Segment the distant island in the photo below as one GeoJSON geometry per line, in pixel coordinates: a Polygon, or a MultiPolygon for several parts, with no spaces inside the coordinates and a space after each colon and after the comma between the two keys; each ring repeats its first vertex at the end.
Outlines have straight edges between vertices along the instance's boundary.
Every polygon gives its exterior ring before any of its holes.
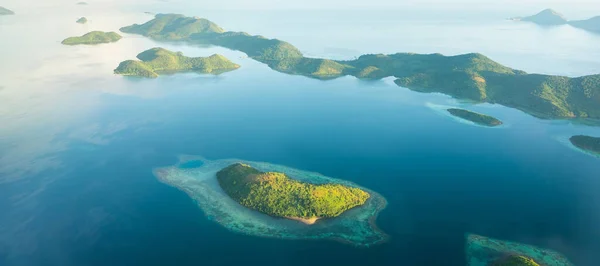
{"type": "Polygon", "coordinates": [[[546,9],[534,15],[525,17],[520,17],[512,18],[512,20],[532,22],[539,25],[560,25],[567,24],[568,20],[561,14],[557,12],[552,9],[546,9]]]}
{"type": "Polygon", "coordinates": [[[595,137],[580,135],[575,135],[577,136],[573,136],[569,139],[572,144],[578,148],[585,151],[598,155],[600,155],[600,137],[595,137]]]}
{"type": "Polygon", "coordinates": [[[319,219],[336,217],[350,209],[364,204],[371,195],[361,189],[338,184],[327,184],[315,185],[294,180],[283,173],[273,172],[262,172],[245,164],[237,163],[224,168],[216,174],[220,186],[229,196],[243,206],[262,212],[271,216],[291,219],[300,221],[306,224],[313,224],[319,219]]]}
{"type": "Polygon", "coordinates": [[[157,14],[154,19],[140,25],[136,24],[121,28],[122,32],[141,35],[162,41],[184,41],[204,45],[214,45],[244,52],[253,59],[266,64],[275,71],[321,79],[332,79],[347,75],[363,79],[378,79],[393,76],[397,85],[421,92],[439,92],[458,98],[481,102],[495,103],[519,109],[537,117],[549,119],[590,118],[600,119],[600,74],[575,78],[527,73],[504,66],[483,55],[475,53],[453,56],[446,56],[439,54],[424,54],[400,53],[388,55],[380,54],[363,55],[354,60],[335,60],[305,57],[296,47],[284,41],[251,35],[247,33],[226,31],[214,23],[206,19],[173,14],[157,14]]]}
{"type": "Polygon", "coordinates": [[[83,17],[79,18],[76,22],[76,23],[83,24],[87,23],[88,22],[87,18],[83,17]]]}
{"type": "Polygon", "coordinates": [[[571,21],[566,18],[561,14],[551,9],[546,9],[533,16],[523,17],[519,17],[511,18],[511,20],[520,21],[525,21],[534,23],[539,25],[548,26],[566,25],[567,24],[572,26],[578,28],[591,32],[600,33],[600,15],[586,20],[577,20],[571,21]]]}
{"type": "Polygon", "coordinates": [[[122,38],[120,35],[115,32],[92,31],[82,36],[76,37],[70,37],[62,41],[62,44],[67,45],[78,45],[83,44],[88,45],[95,44],[110,43],[118,41],[122,38]]]}
{"type": "Polygon", "coordinates": [[[12,15],[16,14],[14,12],[10,10],[0,6],[0,15],[12,15]]]}
{"type": "Polygon", "coordinates": [[[588,31],[596,33],[600,33],[600,16],[596,16],[587,20],[569,21],[569,25],[578,28],[588,31]]]}
{"type": "Polygon", "coordinates": [[[154,78],[158,77],[160,72],[171,72],[169,73],[188,71],[193,71],[203,73],[219,74],[239,68],[240,66],[232,62],[225,57],[217,54],[207,57],[198,57],[194,58],[185,56],[180,52],[174,52],[161,48],[153,48],[136,55],[142,61],[130,60],[121,62],[114,72],[116,74],[131,76],[154,78]]]}
{"type": "Polygon", "coordinates": [[[86,2],[80,2],[76,3],[76,5],[88,5],[88,3],[86,2]]]}
{"type": "Polygon", "coordinates": [[[447,109],[447,111],[454,116],[470,121],[479,125],[481,125],[491,127],[502,125],[501,121],[491,116],[486,115],[462,109],[453,108],[447,109]]]}

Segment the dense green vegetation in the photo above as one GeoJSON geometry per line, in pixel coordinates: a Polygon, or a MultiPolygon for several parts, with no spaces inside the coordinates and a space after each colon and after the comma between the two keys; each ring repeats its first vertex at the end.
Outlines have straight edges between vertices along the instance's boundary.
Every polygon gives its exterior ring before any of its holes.
{"type": "Polygon", "coordinates": [[[194,34],[199,34],[222,33],[225,31],[217,25],[210,21],[202,18],[186,17],[182,15],[172,14],[157,14],[153,20],[141,25],[136,24],[126,27],[122,27],[120,31],[127,33],[139,34],[156,39],[165,40],[185,40],[189,38],[194,34]]]}
{"type": "Polygon", "coordinates": [[[541,118],[600,118],[600,75],[587,76],[576,78],[534,74],[530,74],[504,66],[483,55],[475,53],[452,56],[446,56],[439,54],[423,54],[401,53],[388,55],[378,54],[363,55],[354,60],[334,60],[306,57],[294,46],[284,41],[251,35],[244,32],[226,32],[214,23],[204,19],[172,14],[159,14],[153,19],[141,25],[134,25],[121,28],[122,32],[138,34],[165,41],[183,41],[220,46],[246,53],[249,57],[266,64],[273,69],[281,72],[302,75],[314,78],[327,79],[349,75],[364,79],[378,79],[393,76],[397,85],[421,92],[440,92],[459,98],[482,102],[496,103],[516,108],[541,118]]]}
{"type": "Polygon", "coordinates": [[[16,14],[14,12],[10,10],[0,6],[0,15],[12,15],[16,14]]]}
{"type": "Polygon", "coordinates": [[[196,72],[217,74],[233,70],[240,67],[221,55],[216,54],[208,57],[200,57],[194,58],[185,56],[180,52],[174,52],[161,48],[153,48],[136,55],[142,61],[130,60],[122,62],[114,71],[115,74],[153,78],[158,77],[158,73],[165,72],[195,71],[196,72]]]}
{"type": "Polygon", "coordinates": [[[546,9],[532,16],[525,17],[521,18],[519,18],[516,20],[532,22],[541,25],[562,25],[567,23],[568,21],[563,15],[551,9],[546,9]]]}
{"type": "Polygon", "coordinates": [[[76,22],[77,23],[84,24],[88,22],[87,18],[83,17],[79,18],[76,22]]]}
{"type": "Polygon", "coordinates": [[[594,153],[600,155],[600,137],[594,137],[581,135],[577,135],[570,138],[570,142],[575,146],[583,150],[594,153]]]}
{"type": "Polygon", "coordinates": [[[512,255],[504,258],[501,258],[496,261],[491,263],[489,266],[540,266],[539,264],[532,259],[527,257],[523,256],[512,255]]]}
{"type": "Polygon", "coordinates": [[[370,195],[363,190],[338,184],[328,184],[316,185],[297,181],[288,177],[282,173],[271,172],[265,173],[257,170],[248,165],[237,163],[223,169],[217,173],[217,178],[220,185],[228,195],[243,206],[277,217],[300,218],[305,219],[335,217],[352,208],[364,204],[370,195]]]}
{"type": "Polygon", "coordinates": [[[447,109],[447,111],[451,114],[455,116],[475,123],[481,125],[492,127],[497,126],[502,124],[503,123],[499,120],[493,117],[486,115],[473,112],[467,110],[454,108],[447,109]]]}
{"type": "Polygon", "coordinates": [[[118,33],[112,32],[93,31],[88,33],[87,33],[82,36],[76,37],[70,37],[62,41],[62,44],[69,45],[75,45],[84,44],[88,45],[93,44],[109,43],[118,41],[122,38],[118,33]]]}

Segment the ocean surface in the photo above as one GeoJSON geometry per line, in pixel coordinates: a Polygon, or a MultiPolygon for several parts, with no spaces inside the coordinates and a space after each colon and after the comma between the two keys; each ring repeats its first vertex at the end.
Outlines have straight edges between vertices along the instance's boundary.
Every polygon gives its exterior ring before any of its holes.
{"type": "Polygon", "coordinates": [[[193,1],[105,4],[78,6],[64,1],[57,5],[12,2],[17,16],[0,17],[0,237],[0,266],[168,265],[465,265],[465,234],[471,233],[553,249],[567,256],[575,265],[595,266],[600,260],[600,160],[571,147],[566,139],[575,134],[600,135],[600,128],[563,121],[540,120],[517,110],[495,105],[458,101],[442,94],[422,94],[394,85],[393,80],[363,81],[350,77],[326,81],[278,73],[240,53],[221,48],[157,42],[137,35],[126,35],[117,43],[92,46],[62,46],[61,39],[93,30],[117,31],[119,27],[152,19],[146,12],[173,12],[206,17],[225,28],[289,41],[309,56],[343,59],[366,53],[388,53],[403,52],[457,54],[478,51],[507,66],[530,72],[576,76],[600,73],[600,36],[567,26],[547,28],[503,20],[523,13],[467,11],[449,14],[436,10],[267,10],[208,10],[193,1]],[[391,237],[389,242],[369,248],[358,248],[331,241],[299,241],[262,238],[231,233],[208,219],[185,193],[159,182],[152,173],[153,168],[173,165],[182,154],[199,155],[211,159],[236,158],[274,163],[351,181],[380,193],[389,203],[376,222],[391,237]],[[140,51],[159,46],[195,57],[220,53],[243,67],[218,76],[189,73],[163,76],[153,80],[116,76],[111,72],[121,61],[134,58],[140,51]],[[460,107],[492,115],[507,123],[504,127],[491,129],[470,125],[444,114],[443,106],[460,107]],[[82,15],[90,20],[86,26],[74,23],[82,15]]]}

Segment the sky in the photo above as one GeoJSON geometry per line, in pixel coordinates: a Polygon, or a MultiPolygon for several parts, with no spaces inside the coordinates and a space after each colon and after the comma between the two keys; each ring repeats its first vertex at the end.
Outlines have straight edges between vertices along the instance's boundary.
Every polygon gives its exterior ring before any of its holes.
{"type": "MultiPolygon", "coordinates": [[[[592,16],[600,15],[600,0],[367,0],[302,0],[298,1],[282,0],[228,0],[208,1],[186,0],[82,0],[94,5],[140,5],[163,4],[168,1],[177,4],[203,5],[208,9],[352,9],[369,8],[374,9],[381,8],[392,9],[396,8],[400,9],[410,7],[414,8],[433,9],[462,10],[467,9],[471,10],[475,9],[504,11],[510,10],[523,15],[534,13],[546,8],[552,8],[574,19],[581,19],[592,16]]],[[[81,0],[3,0],[1,4],[8,8],[13,7],[25,7],[29,6],[74,4],[81,0]]]]}

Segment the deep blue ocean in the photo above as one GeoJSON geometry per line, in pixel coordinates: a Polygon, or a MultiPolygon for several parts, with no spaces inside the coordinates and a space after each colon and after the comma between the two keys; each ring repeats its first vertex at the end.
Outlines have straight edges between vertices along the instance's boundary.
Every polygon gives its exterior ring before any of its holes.
{"type": "MultiPolygon", "coordinates": [[[[517,110],[496,105],[462,102],[441,94],[422,94],[394,85],[393,80],[363,81],[350,77],[326,81],[278,73],[240,53],[220,48],[158,43],[139,36],[127,35],[115,44],[69,47],[59,45],[62,38],[96,29],[107,30],[152,19],[142,11],[162,12],[167,7],[164,3],[140,7],[108,5],[83,11],[74,6],[22,9],[22,16],[0,17],[0,36],[10,37],[0,42],[0,122],[0,266],[108,265],[465,265],[465,234],[471,233],[553,249],[565,255],[577,265],[594,266],[600,261],[600,159],[572,149],[565,140],[574,133],[600,136],[600,128],[563,121],[541,120],[517,110]],[[210,159],[236,158],[278,164],[348,180],[381,193],[388,201],[388,207],[378,216],[377,225],[391,236],[390,242],[368,248],[358,248],[331,241],[297,241],[260,238],[232,233],[209,219],[185,193],[157,181],[151,169],[175,164],[181,154],[200,155],[210,159]],[[243,67],[238,70],[217,76],[189,73],[164,76],[152,80],[114,76],[111,71],[123,60],[133,58],[137,53],[158,46],[182,52],[189,56],[205,56],[220,52],[243,67]],[[442,113],[439,106],[456,106],[492,115],[507,123],[505,127],[492,129],[465,124],[442,113]],[[80,14],[88,16],[91,24],[82,26],[73,22],[80,14]],[[36,36],[27,35],[36,27],[41,27],[36,36]]],[[[374,27],[354,27],[350,19],[333,19],[321,12],[303,11],[263,15],[256,19],[241,12],[190,10],[180,6],[163,12],[179,12],[206,17],[225,27],[285,39],[310,55],[345,59],[367,52],[481,52],[506,65],[527,71],[574,76],[600,72],[600,36],[565,27],[549,29],[503,21],[512,14],[473,15],[477,23],[468,22],[469,15],[446,18],[401,18],[389,12],[371,14],[374,27]],[[298,33],[303,18],[312,14],[311,23],[331,23],[331,27],[298,33]],[[289,18],[282,23],[273,23],[277,16],[289,18]]]]}

